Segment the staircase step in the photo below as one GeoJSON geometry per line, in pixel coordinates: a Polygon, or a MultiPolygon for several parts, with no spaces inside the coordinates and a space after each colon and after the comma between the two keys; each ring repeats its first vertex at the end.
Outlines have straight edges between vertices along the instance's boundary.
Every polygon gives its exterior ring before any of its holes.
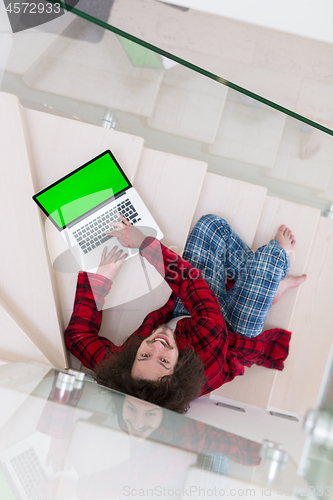
{"type": "Polygon", "coordinates": [[[164,132],[210,144],[214,142],[224,106],[227,94],[228,88],[213,80],[210,80],[198,73],[192,72],[190,79],[188,68],[178,65],[170,70],[165,72],[158,94],[153,112],[148,121],[150,127],[164,132]]]}
{"type": "Polygon", "coordinates": [[[263,206],[267,190],[265,187],[258,186],[245,182],[225,177],[215,174],[207,173],[205,177],[199,199],[192,222],[191,229],[202,215],[212,213],[224,218],[232,227],[248,246],[252,246],[263,206]]]}
{"type": "Polygon", "coordinates": [[[18,32],[13,35],[9,26],[7,34],[4,28],[2,31],[2,38],[7,37],[11,44],[10,56],[6,65],[6,72],[24,75],[32,65],[36,63],[43,54],[59,37],[63,32],[76,18],[71,15],[65,14],[45,24],[41,27],[29,28],[29,37],[26,31],[18,32]]]}
{"type": "Polygon", "coordinates": [[[39,59],[24,75],[24,80],[29,87],[84,102],[98,105],[115,110],[120,110],[142,116],[148,117],[152,114],[164,71],[163,69],[147,67],[134,66],[130,61],[116,34],[106,31],[99,43],[90,43],[89,38],[92,33],[96,32],[96,26],[81,19],[77,19],[69,29],[75,29],[75,38],[58,37],[39,59]]]}
{"type": "Polygon", "coordinates": [[[182,251],[185,244],[195,209],[199,199],[207,168],[207,163],[151,149],[144,148],[137,174],[135,178],[134,184],[164,233],[163,243],[178,253],[182,251]]]}
{"type": "Polygon", "coordinates": [[[35,167],[36,181],[38,189],[42,189],[91,159],[107,149],[111,149],[120,164],[131,181],[134,179],[142,151],[144,140],[138,137],[71,119],[25,108],[24,113],[26,121],[32,160],[35,167]]]}
{"type": "MultiPolygon", "coordinates": [[[[38,209],[30,197],[37,191],[31,176],[29,159],[26,143],[29,147],[29,141],[24,132],[20,105],[16,96],[0,92],[1,117],[0,122],[2,142],[0,153],[1,174],[0,197],[4,216],[1,220],[1,232],[3,240],[0,250],[0,293],[3,300],[24,325],[32,341],[54,367],[64,368],[68,365],[63,346],[63,337],[57,298],[55,291],[54,276],[46,255],[44,237],[39,218],[38,209]]],[[[18,346],[18,351],[22,354],[22,348],[18,346]]],[[[4,338],[4,350],[7,343],[4,338]]]]}
{"type": "MultiPolygon", "coordinates": [[[[290,256],[290,269],[289,273],[292,275],[300,275],[304,273],[306,268],[320,215],[320,210],[316,208],[299,204],[273,197],[267,195],[255,239],[253,248],[256,249],[273,238],[281,224],[285,224],[293,230],[296,238],[296,246],[294,251],[290,256]]],[[[293,289],[284,294],[279,302],[272,307],[268,315],[265,328],[278,327],[289,329],[291,319],[296,302],[299,289],[293,289]]]]}
{"type": "Polygon", "coordinates": [[[274,166],[279,150],[280,143],[286,120],[286,116],[258,102],[247,96],[229,90],[225,106],[222,115],[215,142],[209,148],[210,153],[221,157],[246,163],[248,165],[257,165],[264,168],[268,171],[274,166]]]}
{"type": "MultiPolygon", "coordinates": [[[[297,244],[291,260],[290,274],[294,275],[303,274],[305,271],[318,222],[320,213],[318,209],[272,197],[267,195],[252,248],[256,249],[273,238],[279,226],[284,223],[293,230],[296,237],[297,244]]],[[[237,377],[231,382],[214,391],[215,394],[242,402],[265,408],[270,404],[270,397],[277,375],[277,371],[257,366],[245,369],[245,374],[241,377],[237,377]]],[[[300,289],[287,290],[278,303],[273,306],[268,315],[265,325],[265,329],[280,327],[290,331],[292,316],[297,305],[297,297],[300,289]]],[[[287,358],[286,366],[292,363],[287,358]]],[[[307,282],[302,287],[308,287],[307,282]]]]}
{"type": "MultiPolygon", "coordinates": [[[[18,432],[13,432],[13,427],[10,421],[11,417],[18,418],[17,411],[22,419],[19,431],[25,431],[24,418],[27,419],[25,423],[30,425],[32,418],[31,408],[32,410],[31,400],[27,402],[29,396],[40,383],[50,370],[52,368],[43,364],[25,361],[23,362],[17,362],[1,363],[0,370],[0,377],[1,381],[0,388],[0,399],[6,403],[2,405],[0,415],[0,432],[1,446],[4,451],[11,445],[14,437],[17,442],[18,438],[18,432]],[[23,406],[26,401],[29,407],[23,406]],[[26,418],[28,414],[30,418],[26,418]]],[[[42,410],[43,400],[40,400],[40,407],[38,407],[39,415],[42,410]]],[[[38,398],[34,399],[38,406],[37,402],[38,398]]],[[[35,432],[35,428],[30,431],[35,432]]]]}
{"type": "Polygon", "coordinates": [[[290,353],[283,372],[278,372],[269,402],[270,406],[290,411],[296,411],[303,415],[308,409],[316,407],[319,391],[323,378],[333,340],[333,332],[332,328],[333,320],[332,295],[333,271],[333,220],[320,217],[305,271],[307,275],[307,281],[300,287],[296,305],[290,323],[290,329],[293,333],[290,349],[290,353]]]}
{"type": "Polygon", "coordinates": [[[1,337],[1,359],[9,362],[13,362],[29,360],[35,361],[46,365],[53,366],[49,360],[38,348],[31,339],[34,335],[28,331],[26,326],[19,317],[19,316],[9,309],[7,305],[0,299],[0,317],[3,333],[1,337]]]}
{"type": "Polygon", "coordinates": [[[331,136],[319,130],[308,127],[296,120],[289,118],[288,117],[282,137],[278,155],[273,168],[266,172],[268,176],[290,183],[309,188],[312,190],[326,190],[330,179],[332,175],[332,160],[333,146],[331,136]],[[306,154],[310,157],[301,157],[306,154]]]}

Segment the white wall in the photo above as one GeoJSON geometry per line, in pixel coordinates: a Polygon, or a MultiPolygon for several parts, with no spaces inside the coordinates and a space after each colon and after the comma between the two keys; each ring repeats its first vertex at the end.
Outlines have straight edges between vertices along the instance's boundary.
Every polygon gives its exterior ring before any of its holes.
{"type": "Polygon", "coordinates": [[[269,28],[326,42],[333,43],[333,4],[332,0],[158,0],[163,2],[186,7],[254,24],[269,28]]]}

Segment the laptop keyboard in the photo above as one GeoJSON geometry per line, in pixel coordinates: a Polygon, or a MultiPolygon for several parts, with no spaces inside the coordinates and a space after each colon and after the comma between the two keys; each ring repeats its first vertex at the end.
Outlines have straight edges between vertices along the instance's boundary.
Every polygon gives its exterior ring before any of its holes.
{"type": "Polygon", "coordinates": [[[41,493],[43,483],[46,477],[41,464],[34,449],[30,448],[11,459],[11,463],[29,500],[43,500],[41,493]]]}
{"type": "Polygon", "coordinates": [[[129,199],[126,199],[117,205],[75,231],[74,230],[73,234],[81,248],[85,254],[104,243],[113,236],[111,236],[104,233],[111,230],[110,224],[113,222],[117,222],[121,220],[118,215],[120,213],[133,224],[141,220],[135,208],[129,199]]]}

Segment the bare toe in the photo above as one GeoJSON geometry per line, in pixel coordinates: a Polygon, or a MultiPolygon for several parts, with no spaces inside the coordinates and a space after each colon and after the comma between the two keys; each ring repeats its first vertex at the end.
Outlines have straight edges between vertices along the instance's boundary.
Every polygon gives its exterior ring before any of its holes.
{"type": "Polygon", "coordinates": [[[290,240],[293,240],[294,239],[294,235],[292,231],[290,229],[288,235],[288,236],[290,240]]]}
{"type": "Polygon", "coordinates": [[[294,246],[296,242],[294,234],[290,228],[289,228],[285,225],[281,225],[278,229],[275,239],[279,242],[283,249],[288,253],[294,246]]]}

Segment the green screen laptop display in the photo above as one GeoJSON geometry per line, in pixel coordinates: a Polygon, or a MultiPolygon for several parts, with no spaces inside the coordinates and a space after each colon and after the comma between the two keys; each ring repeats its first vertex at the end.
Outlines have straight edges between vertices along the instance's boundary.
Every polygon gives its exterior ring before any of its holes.
{"type": "Polygon", "coordinates": [[[109,151],[106,151],[91,161],[50,186],[34,196],[33,198],[48,217],[49,216],[60,230],[62,229],[114,196],[127,189],[131,184],[109,151]]]}
{"type": "Polygon", "coordinates": [[[157,54],[150,50],[134,42],[123,37],[119,36],[118,38],[120,41],[129,59],[133,66],[137,67],[148,68],[154,68],[163,69],[163,66],[157,54]]]}
{"type": "Polygon", "coordinates": [[[14,493],[5,475],[1,466],[0,467],[0,498],[4,500],[15,500],[18,498],[17,497],[14,493]]]}

